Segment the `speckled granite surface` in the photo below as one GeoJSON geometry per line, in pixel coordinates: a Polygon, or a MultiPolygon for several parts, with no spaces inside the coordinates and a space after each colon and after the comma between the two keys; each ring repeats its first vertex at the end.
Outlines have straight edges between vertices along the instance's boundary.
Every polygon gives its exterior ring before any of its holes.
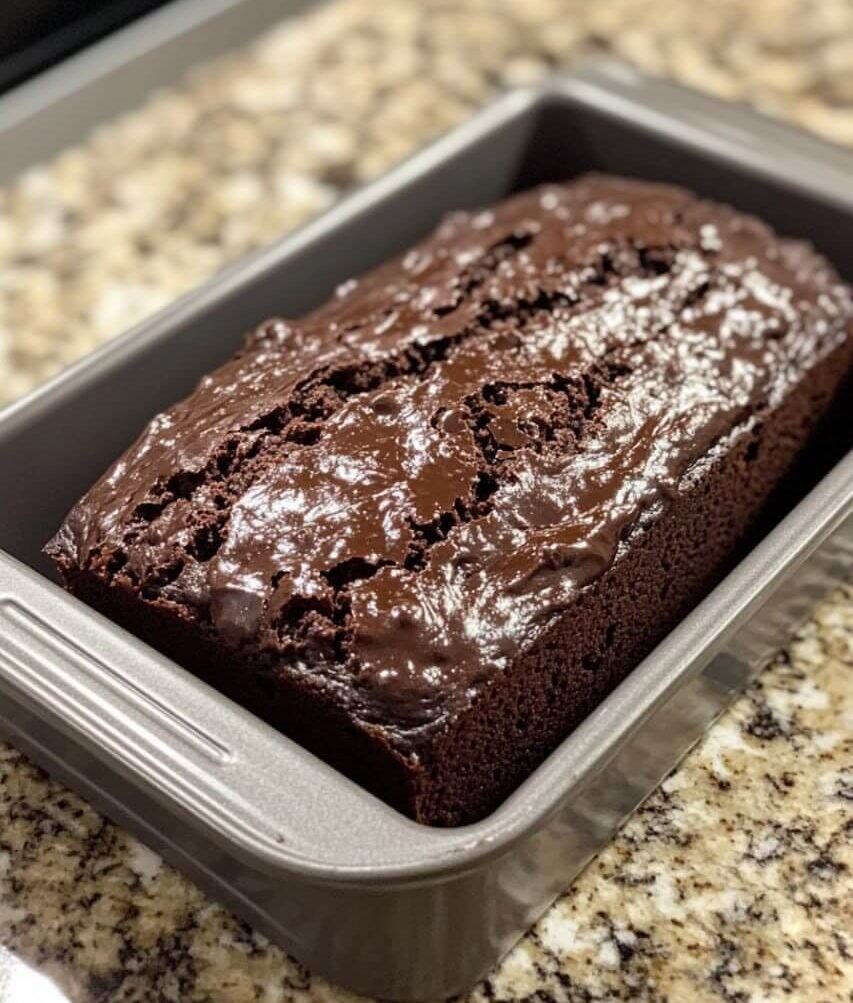
{"type": "MultiPolygon", "coordinates": [[[[689,0],[660,0],[653,12],[638,0],[527,0],[523,4],[490,0],[340,0],[294,25],[285,25],[244,53],[207,68],[0,193],[0,402],[14,397],[244,252],[321,210],[346,186],[377,174],[433,134],[460,120],[501,83],[527,80],[593,52],[615,52],[642,67],[791,118],[841,143],[853,144],[853,5],[847,0],[727,0],[701,5],[689,0]]],[[[520,944],[472,998],[554,1001],[700,1001],[833,1003],[853,997],[853,586],[824,602],[806,628],[520,944]]],[[[0,1002],[222,1001],[341,1000],[346,996],[275,950],[136,842],[6,746],[0,747],[0,1002]]]]}

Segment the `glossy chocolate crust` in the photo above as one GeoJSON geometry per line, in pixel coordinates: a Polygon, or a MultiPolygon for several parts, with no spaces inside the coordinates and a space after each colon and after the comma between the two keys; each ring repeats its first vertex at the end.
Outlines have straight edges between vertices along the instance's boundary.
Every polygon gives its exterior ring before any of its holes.
{"type": "Polygon", "coordinates": [[[802,243],[779,239],[762,223],[673,187],[590,174],[569,184],[545,186],[478,213],[452,215],[425,243],[366,277],[343,285],[329,304],[299,321],[270,320],[251,334],[236,358],[202,380],[192,395],[160,415],[72,511],[48,548],[69,587],[84,599],[252,708],[418,821],[447,825],[471,821],[492,810],[717,581],[835,394],[853,358],[851,294],[824,260],[802,243]]]}

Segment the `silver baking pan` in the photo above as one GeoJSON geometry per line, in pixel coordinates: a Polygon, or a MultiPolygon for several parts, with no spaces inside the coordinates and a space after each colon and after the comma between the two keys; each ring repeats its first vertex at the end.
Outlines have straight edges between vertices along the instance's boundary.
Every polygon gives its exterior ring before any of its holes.
{"type": "Polygon", "coordinates": [[[314,970],[355,991],[402,1000],[437,1000],[464,990],[489,969],[614,833],[826,591],[853,565],[853,469],[849,421],[828,426],[801,473],[787,510],[722,584],[649,656],[497,811],[476,825],[445,830],[423,827],[402,816],[150,648],[61,591],[39,550],[74,501],[159,409],[186,393],[202,373],[226,359],[248,327],[271,313],[297,315],[323,301],[336,284],[408,247],[449,209],[491,202],[518,188],[592,168],[677,182],[763,216],[781,231],[809,238],[853,278],[853,156],[735,107],[613,70],[590,73],[507,94],[463,126],[289,238],[241,262],[0,414],[0,727],[12,741],[314,970]]]}

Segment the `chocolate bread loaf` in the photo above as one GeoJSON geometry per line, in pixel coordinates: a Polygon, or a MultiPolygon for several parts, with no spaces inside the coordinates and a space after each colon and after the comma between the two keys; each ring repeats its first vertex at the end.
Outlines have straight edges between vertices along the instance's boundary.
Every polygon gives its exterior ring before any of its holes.
{"type": "Polygon", "coordinates": [[[489,210],[451,215],[429,240],[364,278],[346,283],[326,306],[298,321],[270,320],[249,336],[240,354],[203,380],[189,397],[161,414],[77,505],[47,548],[70,590],[417,820],[442,826],[471,822],[492,811],[719,580],[834,397],[853,360],[851,291],[808,245],[778,237],[763,223],[675,187],[594,175],[523,193],[489,210]]]}

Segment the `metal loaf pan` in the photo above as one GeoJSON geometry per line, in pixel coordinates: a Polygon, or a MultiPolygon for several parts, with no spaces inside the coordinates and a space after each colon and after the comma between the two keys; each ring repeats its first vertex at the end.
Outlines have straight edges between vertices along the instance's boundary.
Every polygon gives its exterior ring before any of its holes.
{"type": "Polygon", "coordinates": [[[297,315],[324,300],[336,284],[408,247],[451,208],[488,203],[516,189],[593,168],[677,182],[761,215],[783,232],[809,237],[852,278],[853,158],[841,151],[747,112],[621,71],[592,73],[510,93],[463,126],[281,243],[237,265],[72,369],[0,417],[0,720],[13,741],[309,966],[353,990],[396,999],[429,1000],[463,991],[488,970],[652,790],[820,596],[853,564],[853,456],[845,455],[850,426],[829,427],[824,445],[836,449],[836,461],[817,459],[801,477],[802,499],[719,586],[492,816],[477,824],[449,831],[422,827],[406,819],[172,663],[58,589],[39,550],[67,509],[157,410],[187,392],[201,374],[231,354],[244,330],[270,313],[297,315]]]}

